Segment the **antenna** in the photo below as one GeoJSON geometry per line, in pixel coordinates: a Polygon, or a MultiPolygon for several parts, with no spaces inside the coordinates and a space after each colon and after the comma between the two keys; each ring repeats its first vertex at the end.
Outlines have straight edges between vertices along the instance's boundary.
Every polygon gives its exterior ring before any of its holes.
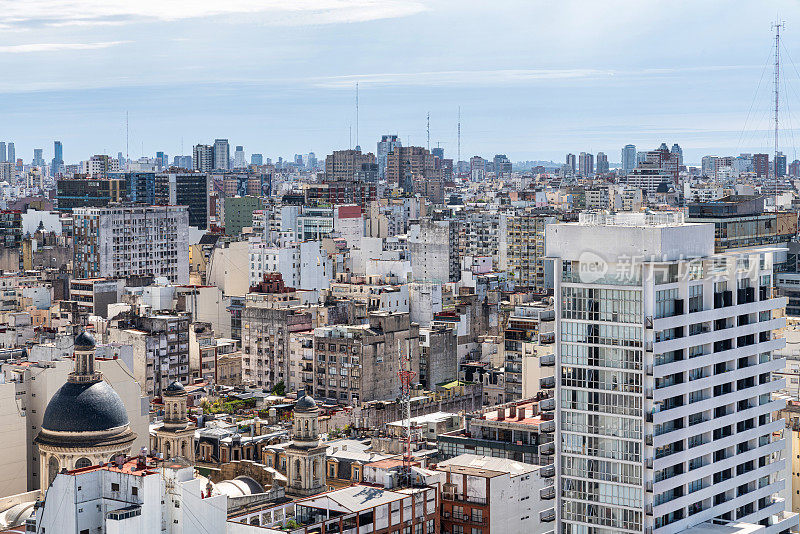
{"type": "Polygon", "coordinates": [[[427,148],[430,152],[430,112],[428,112],[427,115],[427,148]]]}
{"type": "Polygon", "coordinates": [[[129,171],[129,114],[126,109],[126,158],[125,167],[126,171],[129,171]]]}
{"type": "Polygon", "coordinates": [[[458,137],[457,148],[457,167],[460,166],[461,156],[461,110],[459,105],[458,110],[458,122],[457,133],[458,137]]]}
{"type": "Polygon", "coordinates": [[[355,102],[356,108],[356,134],[355,136],[356,146],[359,146],[359,85],[357,81],[356,86],[356,98],[355,102]]]}
{"type": "Polygon", "coordinates": [[[777,213],[778,186],[778,154],[779,132],[779,92],[780,70],[780,30],[785,27],[785,23],[781,21],[777,21],[772,24],[772,27],[775,31],[775,52],[774,75],[774,161],[773,161],[775,185],[775,209],[777,213]]]}
{"type": "Polygon", "coordinates": [[[407,355],[403,357],[401,344],[398,341],[398,347],[399,369],[398,374],[401,384],[401,393],[400,398],[403,410],[404,438],[403,466],[402,485],[411,486],[412,480],[412,468],[411,470],[412,457],[411,444],[412,440],[411,417],[411,382],[416,374],[411,369],[411,342],[409,338],[407,341],[407,355]]]}

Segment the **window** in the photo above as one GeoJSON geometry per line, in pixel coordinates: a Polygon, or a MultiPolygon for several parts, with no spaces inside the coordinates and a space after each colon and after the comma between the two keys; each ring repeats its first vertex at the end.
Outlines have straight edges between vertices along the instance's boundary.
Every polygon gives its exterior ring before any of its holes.
{"type": "Polygon", "coordinates": [[[83,457],[76,461],[75,467],[76,469],[80,469],[91,466],[92,462],[87,458],[83,457]]]}
{"type": "Polygon", "coordinates": [[[111,483],[111,491],[118,492],[120,489],[120,487],[118,483],[111,483]]]}

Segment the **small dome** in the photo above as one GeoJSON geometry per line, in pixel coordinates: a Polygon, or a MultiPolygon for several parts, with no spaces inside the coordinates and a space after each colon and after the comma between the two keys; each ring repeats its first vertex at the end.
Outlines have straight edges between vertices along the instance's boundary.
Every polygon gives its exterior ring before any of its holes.
{"type": "Polygon", "coordinates": [[[168,387],[163,390],[163,394],[167,396],[176,396],[185,393],[185,388],[181,383],[177,381],[173,381],[168,387]]]}
{"type": "Polygon", "coordinates": [[[47,430],[58,432],[102,432],[129,425],[128,416],[124,404],[119,396],[110,385],[105,382],[101,381],[92,383],[77,383],[67,382],[52,397],[45,411],[41,428],[47,430]]]}
{"type": "Polygon", "coordinates": [[[80,351],[90,351],[94,350],[96,344],[94,339],[92,335],[84,329],[75,339],[74,342],[74,346],[75,350],[80,351]]]}
{"type": "Polygon", "coordinates": [[[302,411],[300,412],[308,411],[312,411],[316,409],[317,405],[315,401],[311,396],[306,393],[305,395],[298,400],[294,408],[295,411],[302,411]]]}

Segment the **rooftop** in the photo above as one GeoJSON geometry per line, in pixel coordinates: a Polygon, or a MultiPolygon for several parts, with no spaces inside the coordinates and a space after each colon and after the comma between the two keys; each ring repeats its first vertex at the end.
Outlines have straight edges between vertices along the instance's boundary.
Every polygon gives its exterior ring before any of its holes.
{"type": "Polygon", "coordinates": [[[489,478],[506,474],[516,476],[532,472],[538,470],[541,466],[524,463],[509,459],[475,455],[471,454],[463,454],[456,457],[440,462],[437,466],[437,470],[455,473],[459,473],[489,478]]]}

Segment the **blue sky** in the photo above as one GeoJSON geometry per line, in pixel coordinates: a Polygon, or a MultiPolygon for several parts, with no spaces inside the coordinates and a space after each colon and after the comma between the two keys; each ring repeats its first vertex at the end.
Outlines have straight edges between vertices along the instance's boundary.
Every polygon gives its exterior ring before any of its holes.
{"type": "MultiPolygon", "coordinates": [[[[681,144],[690,163],[706,155],[770,150],[771,22],[777,16],[786,21],[782,97],[787,104],[781,119],[787,127],[800,128],[800,61],[800,4],[795,1],[683,1],[397,0],[137,0],[0,0],[0,138],[15,141],[18,156],[30,161],[34,147],[43,147],[49,160],[54,139],[63,139],[65,160],[72,162],[95,153],[125,151],[125,112],[130,112],[130,156],[189,153],[193,144],[221,137],[272,158],[314,151],[319,157],[350,144],[350,127],[355,137],[355,82],[360,86],[359,142],[371,151],[381,133],[399,133],[406,144],[426,145],[425,115],[431,113],[431,146],[439,144],[455,158],[457,109],[462,108],[462,157],[506,153],[513,159],[562,159],[565,152],[602,151],[618,162],[620,147],[629,141],[648,149],[663,142],[681,144]]],[[[786,130],[781,145],[792,160],[800,131],[786,130]]]]}

